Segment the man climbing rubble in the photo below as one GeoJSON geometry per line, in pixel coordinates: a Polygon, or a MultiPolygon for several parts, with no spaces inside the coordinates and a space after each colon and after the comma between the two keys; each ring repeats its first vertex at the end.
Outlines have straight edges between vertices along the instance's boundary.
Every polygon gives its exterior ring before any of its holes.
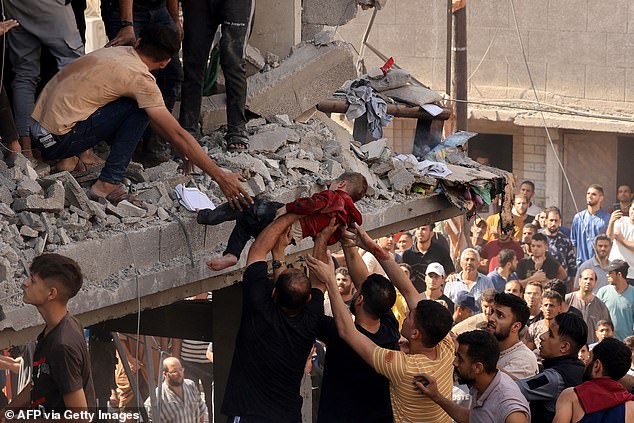
{"type": "Polygon", "coordinates": [[[151,72],[164,68],[180,47],[179,35],[169,27],[153,24],[145,27],[134,47],[116,47],[98,50],[79,59],[59,72],[45,87],[34,109],[33,142],[47,161],[73,157],[92,147],[102,140],[110,144],[110,152],[100,176],[87,193],[92,200],[103,198],[114,203],[124,200],[145,208],[145,204],[132,197],[121,184],[134,151],[149,123],[155,131],[175,146],[183,158],[196,165],[216,181],[232,207],[240,208],[249,204],[252,200],[240,183],[245,180],[238,174],[226,173],[207,156],[194,138],[181,127],[165,106],[161,93],[151,72]]]}

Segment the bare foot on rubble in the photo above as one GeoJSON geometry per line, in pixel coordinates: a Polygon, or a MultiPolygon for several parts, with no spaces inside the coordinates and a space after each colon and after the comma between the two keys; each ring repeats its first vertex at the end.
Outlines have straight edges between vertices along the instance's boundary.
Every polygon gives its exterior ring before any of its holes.
{"type": "Polygon", "coordinates": [[[234,265],[237,263],[238,259],[237,257],[231,254],[227,254],[222,257],[217,259],[213,259],[207,262],[208,268],[213,271],[219,271],[225,269],[234,265]]]}

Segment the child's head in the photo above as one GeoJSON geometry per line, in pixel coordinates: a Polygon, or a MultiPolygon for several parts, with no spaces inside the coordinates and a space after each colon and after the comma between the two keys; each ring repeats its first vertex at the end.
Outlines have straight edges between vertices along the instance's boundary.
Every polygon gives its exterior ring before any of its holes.
{"type": "Polygon", "coordinates": [[[364,197],[368,188],[368,184],[366,178],[362,174],[355,172],[345,172],[333,183],[329,187],[330,190],[341,190],[347,192],[355,202],[358,201],[364,197]]]}
{"type": "Polygon", "coordinates": [[[595,334],[599,342],[606,338],[614,337],[614,327],[611,321],[605,320],[598,320],[596,327],[595,334]]]}

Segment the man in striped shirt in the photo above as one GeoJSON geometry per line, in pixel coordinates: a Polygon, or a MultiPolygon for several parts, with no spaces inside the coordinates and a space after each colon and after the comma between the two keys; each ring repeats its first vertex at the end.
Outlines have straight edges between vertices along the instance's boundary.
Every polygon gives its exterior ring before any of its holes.
{"type": "Polygon", "coordinates": [[[160,398],[158,386],[156,389],[157,398],[160,402],[160,419],[152,415],[152,410],[150,398],[146,399],[145,406],[152,421],[156,423],[203,423],[206,410],[206,406],[194,381],[184,378],[184,370],[179,360],[174,357],[167,357],[163,363],[163,369],[164,381],[161,388],[160,398]]]}
{"type": "Polygon", "coordinates": [[[338,292],[334,275],[334,268],[331,258],[327,255],[327,264],[308,255],[306,259],[309,267],[317,279],[325,283],[331,298],[331,303],[339,334],[370,366],[389,379],[394,422],[451,422],[451,418],[440,406],[415,388],[415,377],[424,373],[432,375],[438,382],[439,391],[447,398],[451,398],[453,382],[453,363],[455,351],[455,345],[449,334],[453,320],[450,313],[445,307],[435,301],[423,300],[421,295],[388,253],[379,246],[359,227],[355,224],[355,240],[357,245],[370,252],[377,258],[389,278],[406,299],[410,312],[403,324],[402,334],[407,340],[406,351],[395,351],[379,347],[356,328],[344,303],[338,292]]]}

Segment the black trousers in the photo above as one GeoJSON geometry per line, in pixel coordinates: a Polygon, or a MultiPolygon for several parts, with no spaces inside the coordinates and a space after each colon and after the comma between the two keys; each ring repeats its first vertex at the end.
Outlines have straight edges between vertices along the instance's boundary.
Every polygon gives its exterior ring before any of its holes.
{"type": "Polygon", "coordinates": [[[182,2],[184,36],[183,45],[183,60],[184,80],[181,93],[181,107],[179,117],[181,126],[193,134],[198,134],[204,75],[211,47],[218,25],[222,25],[222,35],[220,43],[220,61],[226,84],[227,106],[228,138],[234,135],[245,135],[246,119],[245,113],[246,91],[247,87],[246,80],[245,54],[247,42],[251,31],[255,7],[255,0],[198,0],[182,2]]]}
{"type": "Polygon", "coordinates": [[[226,249],[222,255],[231,254],[239,258],[242,251],[251,237],[256,238],[263,230],[267,226],[274,220],[277,210],[285,204],[261,199],[256,197],[253,204],[242,211],[233,209],[228,203],[224,203],[213,210],[207,209],[199,211],[197,219],[198,224],[215,225],[229,221],[236,221],[235,226],[230,235],[226,249]]]}

